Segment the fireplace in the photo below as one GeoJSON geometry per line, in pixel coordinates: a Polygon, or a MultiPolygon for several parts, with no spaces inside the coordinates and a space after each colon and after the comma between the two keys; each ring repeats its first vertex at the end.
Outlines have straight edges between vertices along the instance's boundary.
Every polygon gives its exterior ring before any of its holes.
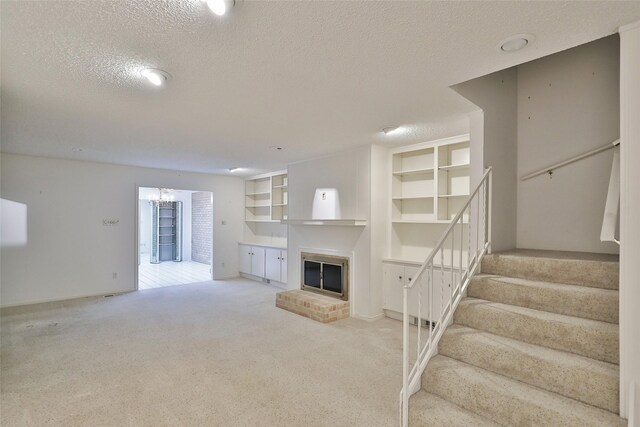
{"type": "Polygon", "coordinates": [[[349,277],[349,258],[329,255],[301,252],[301,289],[319,293],[337,298],[346,301],[348,300],[349,277]]]}

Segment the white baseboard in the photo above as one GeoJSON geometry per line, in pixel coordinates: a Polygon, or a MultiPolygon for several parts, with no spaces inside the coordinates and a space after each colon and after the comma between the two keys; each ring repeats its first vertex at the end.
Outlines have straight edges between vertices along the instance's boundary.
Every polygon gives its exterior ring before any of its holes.
{"type": "Polygon", "coordinates": [[[62,298],[58,298],[42,299],[30,301],[4,305],[0,305],[0,308],[4,309],[5,308],[18,307],[50,303],[68,301],[76,300],[94,297],[103,297],[109,295],[120,295],[137,291],[134,289],[128,289],[126,290],[119,290],[113,291],[79,295],[62,298]]]}
{"type": "Polygon", "coordinates": [[[372,322],[376,321],[385,317],[385,313],[381,311],[381,313],[372,316],[354,315],[352,317],[370,322],[372,322]]]}

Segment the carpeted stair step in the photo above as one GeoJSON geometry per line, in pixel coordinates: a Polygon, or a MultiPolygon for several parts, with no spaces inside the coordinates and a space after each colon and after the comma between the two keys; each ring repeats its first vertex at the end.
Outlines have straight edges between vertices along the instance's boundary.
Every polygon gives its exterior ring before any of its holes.
{"type": "Polygon", "coordinates": [[[454,427],[465,427],[469,426],[486,427],[496,427],[498,424],[471,412],[461,408],[439,397],[421,390],[411,397],[409,419],[409,425],[413,427],[439,427],[443,426],[454,427]]]}
{"type": "Polygon", "coordinates": [[[614,290],[547,282],[485,274],[479,274],[474,277],[468,289],[468,296],[481,299],[561,314],[613,323],[618,323],[618,301],[619,295],[618,291],[614,290]]]}
{"type": "Polygon", "coordinates": [[[438,346],[438,353],[443,355],[498,374],[616,413],[619,409],[619,369],[617,365],[587,358],[577,355],[530,344],[459,325],[452,325],[447,329],[438,346]]]}
{"type": "Polygon", "coordinates": [[[502,425],[538,426],[626,426],[625,420],[610,412],[564,397],[447,357],[438,355],[431,360],[422,378],[422,386],[425,391],[436,395],[458,406],[502,425]]]}
{"type": "Polygon", "coordinates": [[[489,332],[532,344],[540,345],[550,348],[565,351],[583,356],[616,364],[619,363],[619,346],[618,325],[609,323],[563,315],[471,298],[465,298],[460,303],[454,315],[454,323],[489,332]]]}
{"type": "Polygon", "coordinates": [[[517,250],[486,255],[482,261],[482,273],[543,281],[609,289],[618,289],[619,275],[619,264],[617,255],[609,255],[548,251],[526,250],[517,250]]]}

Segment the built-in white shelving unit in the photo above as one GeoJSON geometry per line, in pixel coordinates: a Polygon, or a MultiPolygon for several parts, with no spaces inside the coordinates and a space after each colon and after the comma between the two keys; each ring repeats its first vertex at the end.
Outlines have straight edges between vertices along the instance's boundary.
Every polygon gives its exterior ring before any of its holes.
{"type": "Polygon", "coordinates": [[[242,242],[239,242],[240,272],[247,277],[256,280],[267,280],[278,283],[287,283],[287,226],[285,222],[288,217],[288,178],[287,171],[278,171],[251,177],[245,180],[245,223],[242,242]]]}
{"type": "MultiPolygon", "coordinates": [[[[403,285],[412,281],[416,272],[440,239],[447,226],[468,199],[470,186],[470,147],[468,134],[455,137],[422,143],[390,150],[391,182],[389,241],[388,252],[383,261],[383,307],[387,316],[401,318],[403,285]]],[[[458,274],[456,268],[462,255],[463,262],[467,263],[467,254],[445,250],[442,259],[436,258],[437,268],[432,272],[434,284],[433,307],[434,313],[439,313],[440,293],[448,293],[451,276],[458,274]]],[[[417,286],[411,289],[409,312],[414,317],[417,313],[417,286]]],[[[469,230],[467,224],[455,227],[458,238],[463,238],[469,230]]],[[[422,307],[429,306],[428,296],[422,293],[422,307]]]]}
{"type": "Polygon", "coordinates": [[[245,221],[254,223],[257,222],[279,222],[288,218],[288,179],[286,171],[280,171],[272,173],[250,178],[245,181],[245,221]]]}
{"type": "Polygon", "coordinates": [[[423,262],[449,222],[464,204],[469,196],[470,181],[469,176],[470,153],[469,136],[464,135],[456,137],[443,139],[397,148],[391,151],[391,185],[390,242],[389,259],[423,262]]]}

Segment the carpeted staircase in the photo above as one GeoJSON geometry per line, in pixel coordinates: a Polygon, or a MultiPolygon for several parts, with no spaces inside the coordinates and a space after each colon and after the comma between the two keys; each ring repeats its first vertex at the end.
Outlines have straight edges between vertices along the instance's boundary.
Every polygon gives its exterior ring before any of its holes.
{"type": "Polygon", "coordinates": [[[619,394],[618,262],[615,256],[555,252],[518,250],[485,256],[482,265],[482,273],[473,278],[467,293],[454,314],[454,324],[447,329],[440,342],[437,356],[431,359],[422,377],[422,390],[413,396],[410,403],[410,426],[474,426],[497,425],[538,426],[624,426],[627,422],[618,416],[619,394]]]}

